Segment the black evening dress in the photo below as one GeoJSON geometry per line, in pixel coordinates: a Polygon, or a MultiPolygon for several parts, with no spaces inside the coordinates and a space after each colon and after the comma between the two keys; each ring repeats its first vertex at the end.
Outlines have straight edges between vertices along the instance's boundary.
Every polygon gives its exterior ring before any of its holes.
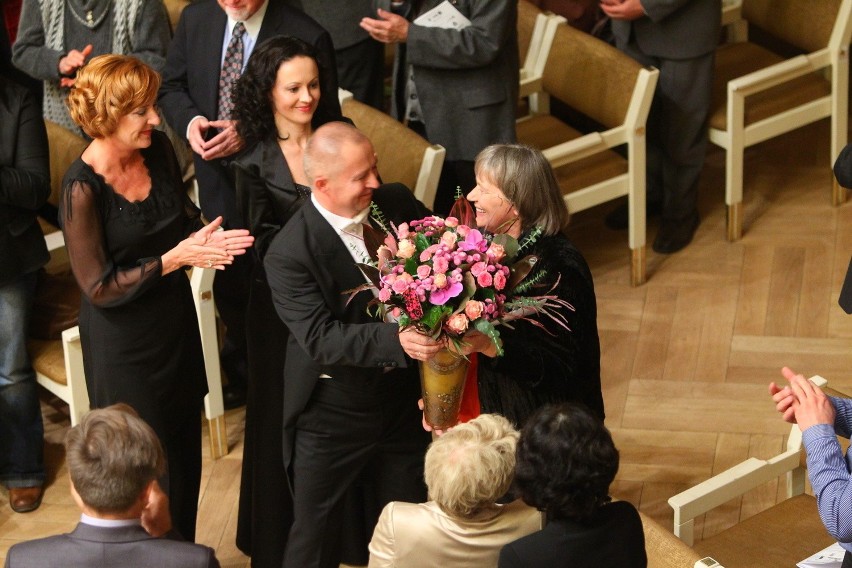
{"type": "MultiPolygon", "coordinates": [[[[600,348],[597,324],[596,300],[591,272],[581,253],[562,233],[550,236],[540,236],[518,256],[533,254],[540,259],[524,281],[537,283],[523,295],[553,294],[571,304],[575,311],[559,309],[567,318],[569,330],[541,315],[535,318],[545,329],[527,321],[512,322],[513,330],[503,325],[498,329],[503,340],[504,356],[494,358],[479,357],[478,382],[481,413],[501,413],[520,428],[535,410],[546,404],[568,401],[582,403],[603,421],[604,415],[600,376],[600,348]]],[[[525,242],[526,233],[518,241],[525,242]]]]}
{"type": "Polygon", "coordinates": [[[237,547],[252,558],[252,568],[281,567],[288,531],[293,520],[292,501],[283,462],[283,405],[284,389],[283,374],[285,349],[289,332],[275,311],[262,260],[272,239],[309,197],[310,189],[294,182],[287,163],[275,139],[260,142],[246,152],[234,164],[238,207],[245,226],[256,239],[251,253],[260,261],[253,264],[247,313],[246,332],[248,351],[248,382],[243,456],[237,531],[237,547]]]}
{"type": "Polygon", "coordinates": [[[151,192],[144,200],[131,203],[112,189],[81,157],[70,166],[64,178],[60,217],[73,273],[83,293],[79,321],[87,388],[91,406],[97,408],[120,402],[130,404],[158,435],[167,454],[168,472],[161,484],[170,498],[170,508],[175,528],[188,540],[194,540],[201,467],[201,425],[199,416],[207,386],[196,314],[188,278],[182,269],[162,276],[161,256],[201,226],[200,213],[186,196],[174,152],[165,135],[154,130],[151,146],[141,150],[151,181],[151,192]]]}

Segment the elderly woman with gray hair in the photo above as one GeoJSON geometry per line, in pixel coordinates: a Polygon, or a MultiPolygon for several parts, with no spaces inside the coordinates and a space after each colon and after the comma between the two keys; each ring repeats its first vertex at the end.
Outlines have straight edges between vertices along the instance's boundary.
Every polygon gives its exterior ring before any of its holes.
{"type": "Polygon", "coordinates": [[[515,464],[515,449],[519,434],[506,419],[499,415],[483,414],[469,422],[456,426],[431,444],[425,458],[425,480],[428,488],[430,501],[420,504],[391,502],[384,508],[370,543],[370,568],[392,567],[427,567],[442,566],[482,568],[496,565],[500,548],[509,542],[539,530],[543,526],[540,512],[518,501],[503,505],[496,502],[507,493],[512,483],[515,464]]]}

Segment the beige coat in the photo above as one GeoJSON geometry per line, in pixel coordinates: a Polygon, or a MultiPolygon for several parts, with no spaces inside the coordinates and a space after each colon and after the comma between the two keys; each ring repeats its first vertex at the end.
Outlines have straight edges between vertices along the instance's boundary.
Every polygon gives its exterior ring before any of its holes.
{"type": "Polygon", "coordinates": [[[402,568],[431,568],[436,566],[459,568],[481,568],[496,567],[500,549],[506,544],[541,529],[543,525],[541,513],[518,500],[507,505],[495,505],[469,519],[451,517],[442,511],[434,501],[418,504],[390,502],[382,512],[369,546],[370,554],[369,568],[397,567],[402,568]]]}

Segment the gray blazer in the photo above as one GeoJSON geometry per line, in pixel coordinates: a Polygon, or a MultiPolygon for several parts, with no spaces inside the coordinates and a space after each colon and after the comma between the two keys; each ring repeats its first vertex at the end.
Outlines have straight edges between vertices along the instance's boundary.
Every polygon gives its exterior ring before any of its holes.
{"type": "Polygon", "coordinates": [[[670,59],[690,59],[712,52],[718,44],[721,16],[721,0],[642,0],[647,15],[634,21],[612,20],[612,31],[620,46],[629,43],[631,31],[640,50],[648,56],[670,59]]]}
{"type": "Polygon", "coordinates": [[[220,566],[211,548],[196,544],[163,538],[152,538],[140,525],[112,528],[105,528],[79,523],[73,532],[17,544],[8,549],[5,568],[42,568],[50,566],[62,566],[66,568],[125,568],[137,566],[155,566],[159,568],[216,568],[220,566]]]}
{"type": "MultiPolygon", "coordinates": [[[[398,46],[394,72],[394,96],[392,102],[392,114],[399,119],[404,118],[405,106],[403,99],[408,63],[414,67],[414,78],[429,141],[446,147],[448,160],[474,160],[478,152],[490,143],[515,142],[515,111],[518,94],[519,60],[517,37],[517,2],[502,0],[452,0],[455,7],[473,24],[461,30],[433,28],[416,25],[410,25],[407,43],[398,46]]],[[[444,0],[424,0],[420,14],[440,4],[444,0]]],[[[377,0],[377,6],[389,9],[389,0],[377,0]]]]}

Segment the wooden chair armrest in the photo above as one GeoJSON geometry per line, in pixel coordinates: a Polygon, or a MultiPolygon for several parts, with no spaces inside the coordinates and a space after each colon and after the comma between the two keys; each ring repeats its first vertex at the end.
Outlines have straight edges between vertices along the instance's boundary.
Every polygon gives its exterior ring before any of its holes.
{"type": "Polygon", "coordinates": [[[742,0],[723,0],[722,5],[722,15],[721,24],[723,28],[742,20],[742,0]]]}
{"type": "Polygon", "coordinates": [[[49,251],[54,251],[65,247],[64,236],[61,230],[58,230],[47,234],[44,236],[46,245],[49,251]]]}
{"type": "Polygon", "coordinates": [[[626,129],[623,125],[603,132],[592,132],[574,139],[543,150],[543,154],[553,167],[557,168],[564,165],[613,148],[626,142],[626,129]]]}
{"type": "Polygon", "coordinates": [[[814,66],[814,60],[820,59],[818,51],[811,55],[800,55],[786,60],[737,78],[728,82],[727,88],[729,99],[735,93],[744,97],[776,86],[819,69],[819,66],[814,66]]]}

